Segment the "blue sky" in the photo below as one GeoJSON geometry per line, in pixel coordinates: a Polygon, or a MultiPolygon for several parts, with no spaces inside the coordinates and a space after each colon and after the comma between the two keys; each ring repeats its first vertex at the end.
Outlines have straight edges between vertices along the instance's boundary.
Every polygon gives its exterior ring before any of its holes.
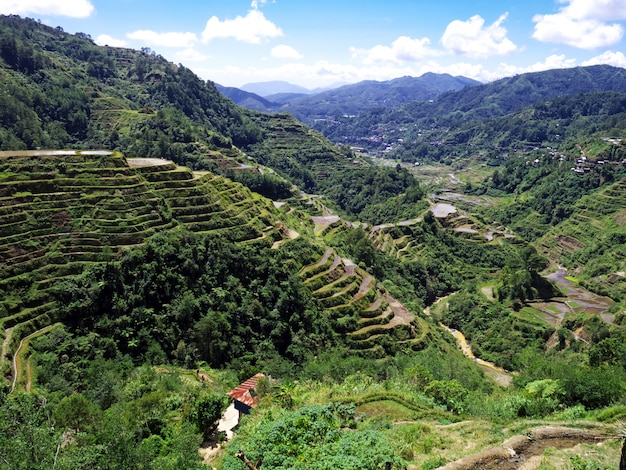
{"type": "Polygon", "coordinates": [[[33,18],[71,33],[80,31],[91,35],[98,44],[134,48],[148,47],[169,60],[189,67],[202,78],[228,86],[239,86],[252,82],[283,80],[310,88],[369,80],[386,80],[407,75],[418,76],[426,72],[447,73],[469,77],[485,82],[524,72],[602,63],[625,67],[626,0],[383,0],[166,0],[0,0],[0,14],[16,14],[33,18]]]}

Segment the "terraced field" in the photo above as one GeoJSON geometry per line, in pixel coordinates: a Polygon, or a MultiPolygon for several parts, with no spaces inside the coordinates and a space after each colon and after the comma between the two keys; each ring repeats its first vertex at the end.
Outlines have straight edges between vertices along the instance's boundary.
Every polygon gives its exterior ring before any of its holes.
{"type": "MultiPolygon", "coordinates": [[[[121,154],[105,151],[43,151],[39,152],[0,152],[0,339],[2,343],[1,367],[6,379],[20,388],[29,388],[31,383],[28,373],[27,339],[47,332],[51,326],[63,321],[61,310],[54,300],[53,290],[65,277],[79,273],[93,263],[114,262],[124,250],[141,244],[157,232],[183,226],[194,232],[211,234],[244,243],[265,243],[274,248],[300,235],[284,221],[292,211],[249,191],[241,185],[209,172],[195,172],[161,159],[127,159],[121,154]]],[[[369,357],[379,357],[403,347],[418,347],[428,333],[428,324],[391,297],[372,276],[328,247],[320,261],[301,270],[304,281],[333,320],[338,334],[346,336],[349,348],[369,357]]],[[[329,231],[344,225],[337,219],[337,223],[324,224],[329,231]]]]}
{"type": "Polygon", "coordinates": [[[25,338],[61,320],[60,310],[53,299],[52,290],[60,279],[78,273],[91,264],[116,260],[124,250],[143,243],[150,235],[182,225],[191,231],[216,234],[238,242],[257,241],[271,245],[290,233],[279,219],[284,213],[275,207],[271,201],[254,194],[241,185],[207,172],[197,173],[162,160],[128,160],[119,153],[104,151],[67,151],[0,152],[0,340],[3,344],[0,365],[3,374],[15,383],[23,383],[11,366],[20,343],[25,338]]]}
{"type": "Polygon", "coordinates": [[[299,272],[306,286],[310,288],[329,316],[334,319],[338,334],[346,335],[348,346],[352,351],[370,357],[380,357],[398,348],[405,347],[410,348],[419,347],[428,332],[428,324],[422,319],[417,317],[399,302],[390,296],[376,280],[349,260],[341,257],[331,248],[327,248],[323,256],[315,263],[304,268],[299,272]]]}
{"type": "MultiPolygon", "coordinates": [[[[298,178],[301,172],[312,172],[318,184],[317,190],[322,190],[327,183],[328,176],[337,172],[341,172],[354,168],[356,162],[360,162],[359,157],[347,156],[342,153],[333,145],[329,145],[323,136],[317,132],[310,129],[303,124],[295,120],[291,115],[284,113],[274,114],[272,119],[268,119],[261,113],[254,113],[250,116],[265,132],[265,138],[261,148],[252,148],[249,153],[260,163],[298,178]],[[293,172],[294,168],[302,170],[293,172]]],[[[306,184],[302,184],[300,188],[307,191],[306,184]]]]}
{"type": "Polygon", "coordinates": [[[548,232],[540,241],[540,248],[550,259],[565,263],[572,275],[588,278],[607,294],[613,292],[624,292],[626,288],[626,180],[622,179],[598,192],[582,198],[575,204],[572,216],[548,232]],[[591,259],[595,261],[591,263],[586,261],[591,259]]]}

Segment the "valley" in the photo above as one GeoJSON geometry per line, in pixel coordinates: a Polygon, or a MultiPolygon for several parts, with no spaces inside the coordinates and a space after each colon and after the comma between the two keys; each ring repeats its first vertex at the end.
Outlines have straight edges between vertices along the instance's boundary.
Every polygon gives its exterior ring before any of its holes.
{"type": "Polygon", "coordinates": [[[86,34],[69,34],[29,19],[0,15],[0,397],[0,468],[113,468],[246,470],[252,468],[425,469],[448,468],[618,468],[626,419],[626,195],[624,70],[605,65],[519,75],[483,85],[456,77],[433,74],[386,83],[368,83],[285,102],[271,113],[237,106],[213,84],[149,51],[97,46],[86,34]],[[216,429],[220,416],[232,402],[242,410],[240,424],[228,439],[216,429]],[[233,402],[233,389],[246,390],[247,398],[233,402]],[[204,463],[197,450],[212,447],[204,463]]]}

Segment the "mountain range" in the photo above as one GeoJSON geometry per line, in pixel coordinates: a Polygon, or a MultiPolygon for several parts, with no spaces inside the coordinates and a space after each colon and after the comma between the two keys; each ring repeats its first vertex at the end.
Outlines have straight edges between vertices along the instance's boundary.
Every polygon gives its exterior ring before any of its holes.
{"type": "MultiPolygon", "coordinates": [[[[554,146],[574,129],[573,136],[580,134],[582,126],[597,125],[601,120],[608,124],[623,112],[621,95],[626,91],[626,69],[604,65],[599,65],[524,74],[441,94],[436,99],[427,101],[414,100],[393,108],[368,109],[352,117],[336,115],[309,123],[312,127],[322,132],[332,140],[363,148],[375,155],[392,151],[392,157],[414,162],[420,159],[442,159],[467,158],[478,153],[477,148],[488,153],[501,142],[518,143],[528,142],[532,147],[544,144],[554,146]],[[517,119],[518,114],[539,114],[539,109],[549,109],[558,103],[562,122],[537,119],[517,119]],[[596,102],[596,106],[577,110],[584,101],[596,102]],[[597,117],[581,119],[589,113],[597,117]],[[551,124],[555,128],[549,132],[545,131],[551,124]],[[618,95],[608,97],[609,92],[618,95]],[[512,119],[516,123],[512,128],[512,119]],[[511,139],[512,135],[520,137],[511,139]]],[[[592,133],[595,128],[587,126],[586,131],[592,133]]]]}
{"type": "MultiPolygon", "coordinates": [[[[433,99],[443,92],[462,89],[467,86],[475,86],[481,83],[464,77],[454,77],[448,74],[427,73],[419,77],[403,77],[387,81],[364,81],[319,92],[298,90],[296,86],[292,91],[284,91],[279,94],[266,94],[260,93],[246,94],[235,88],[217,87],[237,104],[258,110],[272,112],[288,112],[304,122],[309,123],[315,119],[346,114],[355,114],[371,108],[393,108],[414,100],[424,101],[433,99]]],[[[243,90],[249,93],[256,88],[250,87],[243,90]]]]}
{"type": "Polygon", "coordinates": [[[392,157],[411,162],[427,159],[445,160],[457,156],[469,157],[476,148],[507,147],[513,143],[528,142],[534,146],[548,140],[548,145],[556,145],[559,141],[581,132],[580,126],[590,126],[592,119],[579,117],[587,112],[580,108],[582,101],[595,100],[595,111],[598,115],[593,121],[596,126],[599,120],[613,120],[622,111],[620,94],[626,92],[626,70],[606,65],[600,65],[522,74],[485,84],[461,77],[453,77],[443,74],[426,74],[419,78],[405,77],[384,82],[367,81],[311,95],[287,95],[263,98],[234,89],[221,91],[243,106],[268,112],[289,112],[333,141],[362,149],[375,156],[390,153],[392,157]],[[565,119],[568,111],[577,113],[560,122],[561,132],[547,130],[550,121],[526,117],[526,122],[513,116],[520,112],[527,116],[540,114],[539,109],[558,104],[561,119],[565,119]],[[465,145],[470,140],[472,147],[465,145]]]}
{"type": "Polygon", "coordinates": [[[19,16],[0,16],[0,401],[0,458],[6,468],[200,469],[210,465],[221,470],[268,468],[410,469],[511,464],[523,457],[551,468],[617,468],[624,439],[619,434],[626,415],[626,97],[624,69],[600,66],[526,74],[487,84],[436,74],[351,85],[306,96],[287,94],[261,96],[217,86],[150,51],[97,46],[87,33],[72,34],[19,16]],[[218,422],[236,390],[250,396],[232,442],[217,432],[218,422]],[[239,107],[219,89],[252,104],[278,106],[270,113],[239,107]]]}
{"type": "Polygon", "coordinates": [[[268,81],[266,82],[249,83],[241,86],[240,89],[247,92],[256,94],[265,97],[281,93],[300,94],[305,95],[315,93],[319,91],[307,89],[307,88],[284,81],[268,81]]]}

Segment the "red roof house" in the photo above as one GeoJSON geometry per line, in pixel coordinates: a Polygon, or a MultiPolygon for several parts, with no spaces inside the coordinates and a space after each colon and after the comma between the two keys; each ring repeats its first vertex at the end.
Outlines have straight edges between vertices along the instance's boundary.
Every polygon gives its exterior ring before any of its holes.
{"type": "Polygon", "coordinates": [[[230,391],[227,395],[234,399],[235,408],[241,413],[249,414],[250,410],[258,405],[259,398],[256,393],[256,387],[260,378],[267,378],[263,373],[258,373],[230,391]]]}

